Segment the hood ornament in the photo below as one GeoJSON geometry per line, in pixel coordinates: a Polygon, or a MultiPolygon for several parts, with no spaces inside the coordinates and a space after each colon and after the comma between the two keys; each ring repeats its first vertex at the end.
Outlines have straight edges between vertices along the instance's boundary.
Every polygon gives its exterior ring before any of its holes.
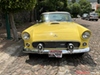
{"type": "Polygon", "coordinates": [[[49,34],[52,35],[54,37],[58,37],[56,34],[52,33],[49,34]]]}
{"type": "Polygon", "coordinates": [[[55,33],[54,37],[58,37],[55,33]]]}

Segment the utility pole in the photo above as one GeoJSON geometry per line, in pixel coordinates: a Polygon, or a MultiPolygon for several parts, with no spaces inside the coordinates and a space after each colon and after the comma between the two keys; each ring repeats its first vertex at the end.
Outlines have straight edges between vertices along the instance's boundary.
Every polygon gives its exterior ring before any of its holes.
{"type": "Polygon", "coordinates": [[[6,27],[7,35],[7,39],[12,39],[11,36],[10,27],[9,20],[7,12],[5,15],[6,23],[6,27]]]}

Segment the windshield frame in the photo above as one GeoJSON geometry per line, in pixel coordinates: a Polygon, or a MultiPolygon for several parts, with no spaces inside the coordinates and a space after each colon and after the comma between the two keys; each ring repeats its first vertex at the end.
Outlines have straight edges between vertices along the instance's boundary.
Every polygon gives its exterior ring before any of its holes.
{"type": "Polygon", "coordinates": [[[53,13],[44,13],[41,15],[41,19],[40,17],[41,22],[56,22],[54,21],[59,22],[72,22],[72,19],[70,13],[66,12],[61,12],[63,13],[59,12],[56,13],[57,12],[55,12],[53,13]],[[52,17],[53,17],[53,18],[52,19],[52,17]]]}

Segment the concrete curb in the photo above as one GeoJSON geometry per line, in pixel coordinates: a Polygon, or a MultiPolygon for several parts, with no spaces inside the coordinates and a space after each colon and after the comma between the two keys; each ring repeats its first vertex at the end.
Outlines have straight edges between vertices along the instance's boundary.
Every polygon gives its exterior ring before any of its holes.
{"type": "Polygon", "coordinates": [[[0,74],[4,71],[6,67],[10,64],[17,58],[19,54],[22,50],[23,46],[23,42],[24,41],[20,40],[19,41],[7,48],[6,49],[5,51],[0,54],[0,74]]]}

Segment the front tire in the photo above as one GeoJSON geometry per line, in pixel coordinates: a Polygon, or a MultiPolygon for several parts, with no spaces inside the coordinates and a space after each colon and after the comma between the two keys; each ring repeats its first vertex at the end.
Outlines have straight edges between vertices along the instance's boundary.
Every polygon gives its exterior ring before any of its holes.
{"type": "Polygon", "coordinates": [[[98,21],[98,19],[95,20],[98,21]]]}
{"type": "Polygon", "coordinates": [[[33,58],[33,54],[29,53],[28,56],[29,54],[29,59],[32,59],[33,58]]]}
{"type": "Polygon", "coordinates": [[[79,53],[78,56],[83,57],[85,53],[79,53]]]}

